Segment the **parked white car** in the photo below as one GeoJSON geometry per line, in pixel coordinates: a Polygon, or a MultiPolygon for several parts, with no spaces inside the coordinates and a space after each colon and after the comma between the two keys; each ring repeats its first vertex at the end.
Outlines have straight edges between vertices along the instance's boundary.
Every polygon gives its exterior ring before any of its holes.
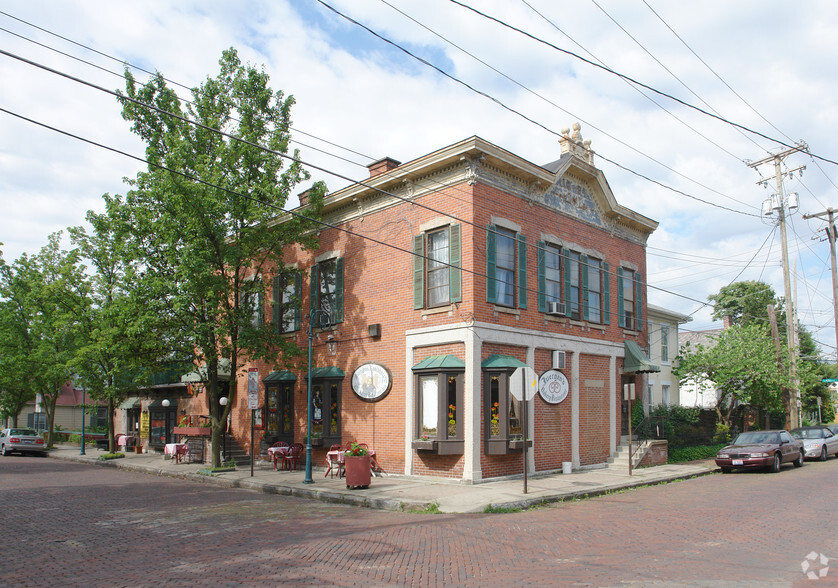
{"type": "Polygon", "coordinates": [[[811,426],[795,429],[790,432],[791,436],[804,442],[805,458],[816,458],[822,461],[826,461],[828,454],[834,454],[838,458],[838,435],[833,434],[831,430],[824,426],[811,426]]]}
{"type": "Polygon", "coordinates": [[[46,450],[44,438],[38,432],[33,429],[25,428],[11,428],[0,431],[0,452],[4,456],[8,456],[11,452],[28,453],[37,453],[41,455],[45,455],[46,450]]]}

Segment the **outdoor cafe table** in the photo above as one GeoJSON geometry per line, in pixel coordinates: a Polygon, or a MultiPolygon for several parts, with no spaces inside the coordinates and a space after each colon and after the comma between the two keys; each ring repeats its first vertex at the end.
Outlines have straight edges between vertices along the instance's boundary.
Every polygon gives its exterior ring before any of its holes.
{"type": "Polygon", "coordinates": [[[271,447],[266,450],[273,463],[273,469],[276,470],[277,468],[277,460],[283,460],[284,462],[284,457],[290,449],[289,445],[284,447],[271,447]]]}
{"type": "Polygon", "coordinates": [[[164,456],[170,456],[178,463],[182,455],[185,455],[188,450],[188,447],[186,443],[169,443],[164,446],[164,456]]]}

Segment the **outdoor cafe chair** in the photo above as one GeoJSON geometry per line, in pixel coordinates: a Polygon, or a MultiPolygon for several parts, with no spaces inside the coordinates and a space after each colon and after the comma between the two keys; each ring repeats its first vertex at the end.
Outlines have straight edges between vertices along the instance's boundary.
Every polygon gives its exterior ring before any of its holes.
{"type": "Polygon", "coordinates": [[[301,443],[295,443],[290,446],[289,450],[283,457],[283,465],[288,467],[289,471],[295,469],[300,470],[300,457],[304,448],[301,443]]]}
{"type": "Polygon", "coordinates": [[[331,474],[332,478],[337,472],[338,477],[341,478],[341,463],[339,458],[342,451],[342,448],[340,444],[332,444],[326,455],[326,460],[327,470],[324,477],[331,474]]]}

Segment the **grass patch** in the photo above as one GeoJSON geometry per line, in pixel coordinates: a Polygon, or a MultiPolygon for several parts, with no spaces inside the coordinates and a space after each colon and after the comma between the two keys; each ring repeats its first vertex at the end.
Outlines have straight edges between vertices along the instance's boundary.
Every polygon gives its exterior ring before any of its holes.
{"type": "Polygon", "coordinates": [[[116,459],[124,458],[126,454],[119,452],[117,453],[110,453],[104,454],[98,457],[98,460],[102,461],[106,461],[116,459]]]}
{"type": "Polygon", "coordinates": [[[483,512],[487,514],[499,514],[518,513],[523,512],[523,509],[515,507],[505,507],[493,505],[490,504],[485,508],[483,512]]]}
{"type": "Polygon", "coordinates": [[[433,502],[421,508],[417,507],[407,508],[402,507],[403,511],[413,514],[442,514],[439,508],[439,503],[433,502]]]}

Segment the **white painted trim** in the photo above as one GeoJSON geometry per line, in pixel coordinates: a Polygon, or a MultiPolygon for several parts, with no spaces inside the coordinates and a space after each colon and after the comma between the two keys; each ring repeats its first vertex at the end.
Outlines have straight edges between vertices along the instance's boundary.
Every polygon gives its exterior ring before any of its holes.
{"type": "Polygon", "coordinates": [[[573,353],[571,357],[571,429],[571,460],[575,470],[581,465],[580,450],[580,358],[581,353],[573,353]]]}
{"type": "Polygon", "coordinates": [[[491,223],[497,227],[512,231],[519,235],[522,231],[522,227],[518,224],[501,217],[491,216],[491,223]]]}

